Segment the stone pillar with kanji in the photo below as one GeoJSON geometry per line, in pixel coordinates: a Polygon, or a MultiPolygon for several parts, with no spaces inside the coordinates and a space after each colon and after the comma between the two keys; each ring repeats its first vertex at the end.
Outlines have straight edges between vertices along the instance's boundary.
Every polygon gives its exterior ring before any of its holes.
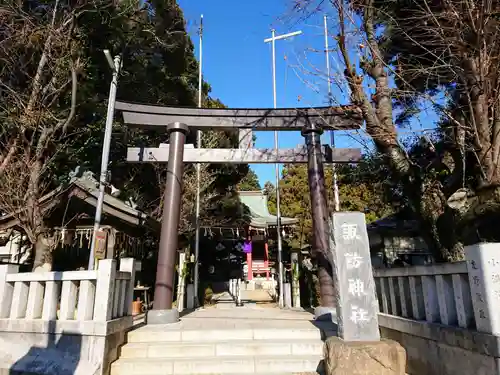
{"type": "Polygon", "coordinates": [[[331,221],[330,249],[334,283],[336,287],[336,316],[332,319],[337,325],[338,337],[329,338],[326,343],[325,350],[325,357],[326,373],[330,375],[345,374],[344,370],[349,369],[349,375],[358,375],[365,374],[380,375],[384,374],[405,375],[406,355],[404,348],[395,341],[387,340],[381,341],[378,322],[378,305],[375,293],[375,284],[372,270],[368,236],[366,227],[365,214],[358,212],[339,212],[333,214],[331,221]]]}

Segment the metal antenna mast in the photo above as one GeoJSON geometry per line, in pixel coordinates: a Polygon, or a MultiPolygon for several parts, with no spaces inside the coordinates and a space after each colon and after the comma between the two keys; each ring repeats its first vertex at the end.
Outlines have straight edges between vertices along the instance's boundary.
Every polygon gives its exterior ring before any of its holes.
{"type": "MultiPolygon", "coordinates": [[[[280,201],[279,182],[279,163],[275,164],[276,184],[276,195],[277,229],[278,255],[279,277],[279,307],[284,308],[283,289],[283,276],[282,244],[281,223],[280,201]]],[[[272,64],[273,86],[273,100],[274,108],[277,109],[276,75],[276,64],[275,41],[288,38],[302,34],[302,31],[298,31],[278,36],[275,35],[275,30],[271,29],[272,34],[271,38],[265,39],[265,43],[271,42],[272,46],[272,64]]],[[[278,152],[279,145],[278,140],[278,131],[274,131],[274,145],[277,154],[278,152]]],[[[252,270],[248,271],[252,273],[252,270]]]]}
{"type": "MultiPolygon", "coordinates": [[[[331,88],[331,83],[329,53],[328,30],[327,19],[327,15],[324,15],[324,29],[325,47],[326,65],[327,73],[328,93],[328,97],[329,105],[333,105],[333,100],[331,88]]],[[[334,192],[334,211],[340,211],[340,202],[338,185],[336,167],[335,163],[332,163],[333,184],[334,192]]],[[[331,130],[330,133],[331,143],[331,147],[335,149],[335,137],[334,130],[331,130]]]]}
{"type": "Polygon", "coordinates": [[[109,95],[106,121],[102,152],[101,161],[101,168],[99,180],[99,193],[97,203],[92,237],[88,265],[88,269],[93,271],[95,260],[95,250],[97,238],[97,234],[100,228],[101,219],[104,199],[105,187],[107,180],[109,157],[113,123],[118,79],[119,72],[122,66],[121,56],[119,55],[115,56],[114,61],[111,57],[109,50],[103,50],[108,63],[113,72],[109,95]]]}
{"type": "MultiPolygon", "coordinates": [[[[196,163],[197,183],[196,194],[195,233],[195,253],[194,276],[193,285],[194,283],[194,306],[198,308],[199,302],[198,296],[199,282],[199,255],[200,233],[200,195],[201,163],[196,163]]],[[[202,108],[202,78],[203,46],[202,42],[203,40],[203,15],[201,15],[199,34],[199,73],[198,96],[198,108],[202,108]]],[[[202,148],[202,133],[199,129],[197,132],[197,148],[202,148]]]]}

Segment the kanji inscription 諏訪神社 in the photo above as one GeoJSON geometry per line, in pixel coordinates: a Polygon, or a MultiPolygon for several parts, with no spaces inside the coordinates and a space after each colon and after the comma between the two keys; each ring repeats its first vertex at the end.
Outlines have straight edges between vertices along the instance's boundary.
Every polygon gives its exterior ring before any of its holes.
{"type": "Polygon", "coordinates": [[[372,271],[368,238],[364,214],[357,212],[341,212],[333,214],[331,223],[333,228],[330,243],[330,248],[332,252],[334,265],[334,275],[338,291],[337,314],[339,337],[347,341],[376,341],[380,340],[378,321],[378,307],[375,294],[375,285],[372,271]]]}

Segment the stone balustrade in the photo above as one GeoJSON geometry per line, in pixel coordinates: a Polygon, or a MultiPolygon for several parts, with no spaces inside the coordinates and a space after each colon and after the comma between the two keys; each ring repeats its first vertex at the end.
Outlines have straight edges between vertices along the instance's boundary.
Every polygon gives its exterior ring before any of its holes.
{"type": "Polygon", "coordinates": [[[97,271],[38,272],[18,273],[18,266],[12,265],[0,265],[0,319],[19,319],[30,320],[39,319],[48,321],[61,320],[94,321],[106,321],[130,315],[133,289],[133,259],[122,259],[120,263],[120,269],[116,271],[116,260],[101,260],[97,271]]]}
{"type": "Polygon", "coordinates": [[[467,262],[462,262],[439,264],[427,266],[417,266],[374,270],[375,281],[380,311],[387,314],[418,320],[425,320],[431,323],[440,323],[444,325],[457,326],[464,328],[475,328],[476,324],[472,302],[470,284],[467,267],[467,262]]]}
{"type": "Polygon", "coordinates": [[[16,265],[0,265],[0,374],[5,368],[16,373],[31,372],[32,363],[37,362],[36,374],[54,374],[54,368],[71,368],[71,373],[77,375],[109,375],[110,363],[117,358],[119,348],[125,341],[126,332],[133,326],[132,305],[135,276],[135,261],[131,258],[120,259],[118,270],[116,260],[107,259],[99,261],[97,271],[37,272],[19,273],[16,265]]]}
{"type": "Polygon", "coordinates": [[[380,313],[378,319],[382,337],[396,340],[407,350],[407,374],[451,375],[464,374],[500,374],[500,308],[500,243],[482,243],[465,247],[466,260],[462,262],[373,270],[380,313]]]}

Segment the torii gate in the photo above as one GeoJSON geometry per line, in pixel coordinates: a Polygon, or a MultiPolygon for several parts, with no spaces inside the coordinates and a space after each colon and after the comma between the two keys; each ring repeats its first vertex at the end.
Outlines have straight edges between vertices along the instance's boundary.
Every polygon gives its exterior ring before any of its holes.
{"type": "Polygon", "coordinates": [[[182,186],[183,163],[308,163],[308,178],[310,189],[312,221],[313,225],[313,250],[318,261],[318,276],[320,278],[322,306],[327,307],[335,307],[334,289],[329,260],[329,238],[330,234],[327,201],[324,179],[324,163],[347,163],[359,161],[361,154],[361,149],[333,149],[327,146],[321,146],[320,136],[324,130],[344,130],[361,128],[362,114],[356,107],[350,106],[305,108],[299,109],[209,109],[170,107],[117,102],[116,109],[122,111],[125,123],[136,127],[167,131],[169,135],[169,147],[147,148],[128,148],[127,162],[147,162],[168,163],[165,193],[153,309],[148,314],[148,324],[170,323],[178,320],[178,311],[172,309],[174,293],[174,282],[182,186]],[[227,130],[239,129],[239,149],[205,149],[185,148],[186,133],[190,130],[227,130]],[[306,146],[292,149],[254,149],[252,145],[252,130],[263,131],[296,131],[300,130],[305,139],[306,146]]]}

